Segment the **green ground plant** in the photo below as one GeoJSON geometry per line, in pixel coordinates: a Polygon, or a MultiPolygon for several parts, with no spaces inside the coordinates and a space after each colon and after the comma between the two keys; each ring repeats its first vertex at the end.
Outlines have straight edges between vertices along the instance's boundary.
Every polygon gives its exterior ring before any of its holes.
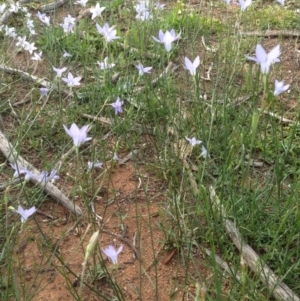
{"type": "MultiPolygon", "coordinates": [[[[198,1],[195,5],[182,1],[165,3],[140,1],[102,1],[98,3],[86,3],[82,0],[76,2],[66,1],[63,7],[42,13],[42,5],[2,3],[1,31],[0,128],[17,152],[45,173],[37,174],[26,166],[17,165],[11,166],[3,153],[0,166],[1,179],[0,230],[0,300],[32,300],[44,288],[43,277],[36,276],[27,286],[25,268],[15,260],[16,249],[25,233],[36,244],[42,255],[35,263],[36,268],[54,268],[63,278],[73,300],[89,300],[87,296],[102,300],[128,300],[120,282],[122,247],[117,250],[111,245],[105,251],[99,243],[99,236],[109,218],[109,204],[100,212],[95,212],[92,206],[104,189],[115,191],[107,204],[118,199],[118,193],[114,190],[113,173],[125,154],[132,152],[132,165],[139,180],[147,172],[163,185],[166,201],[159,203],[160,222],[148,224],[151,241],[149,248],[155,255],[155,227],[163,233],[163,250],[176,250],[178,266],[183,267],[184,277],[179,286],[181,297],[171,290],[168,300],[274,300],[273,292],[248,268],[224,227],[226,219],[232,221],[241,233],[245,243],[249,244],[261,258],[296,294],[300,296],[299,225],[299,155],[300,151],[298,102],[299,97],[292,83],[300,74],[295,67],[297,55],[287,58],[284,51],[294,51],[295,37],[286,40],[279,34],[270,44],[260,36],[243,36],[240,32],[254,30],[300,30],[299,17],[293,4],[282,6],[275,2],[257,1],[243,10],[228,1],[198,1]],[[63,229],[56,244],[48,236],[56,230],[53,222],[46,228],[35,215],[49,200],[44,194],[45,186],[59,179],[60,188],[74,200],[80,199],[84,217],[69,213],[66,220],[76,226],[84,220],[86,228],[68,259],[59,252],[59,243],[66,241],[69,232],[63,229]],[[73,255],[82,254],[83,269],[79,273],[70,263],[73,255]],[[209,249],[211,256],[205,256],[205,273],[200,269],[198,251],[204,253],[209,249]],[[86,12],[81,18],[79,11],[99,5],[106,8],[100,13],[86,12]],[[216,192],[226,216],[216,209],[211,189],[216,192]],[[217,255],[230,265],[231,274],[225,273],[218,263],[217,255]],[[38,78],[29,77],[8,68],[22,70],[38,78]],[[52,68],[66,68],[61,75],[52,68]],[[112,265],[105,262],[105,255],[112,261],[112,265]],[[44,95],[40,88],[48,88],[44,95]],[[11,13],[5,21],[2,16],[11,13]],[[19,177],[25,181],[14,182],[19,177]]],[[[163,300],[160,294],[158,260],[154,255],[153,272],[149,278],[153,289],[152,300],[163,300]]],[[[143,216],[151,217],[152,198],[149,180],[140,180],[147,210],[143,216]]],[[[112,216],[118,220],[113,229],[124,230],[127,216],[117,201],[118,211],[112,216]]],[[[147,271],[139,259],[139,284],[134,288],[139,300],[143,300],[143,276],[147,271]]],[[[142,231],[139,204],[136,200],[136,228],[142,231]]]]}

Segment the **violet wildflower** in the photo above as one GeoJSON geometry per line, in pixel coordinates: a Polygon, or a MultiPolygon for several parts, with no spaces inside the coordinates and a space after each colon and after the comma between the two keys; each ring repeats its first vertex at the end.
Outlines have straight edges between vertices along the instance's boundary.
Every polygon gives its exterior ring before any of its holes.
{"type": "Polygon", "coordinates": [[[138,69],[139,75],[140,76],[141,76],[145,73],[150,73],[150,72],[152,68],[153,67],[145,67],[140,63],[137,65],[134,66],[138,69]]]}
{"type": "Polygon", "coordinates": [[[68,53],[68,52],[64,50],[63,57],[65,58],[72,57],[72,55],[68,53]]]}
{"type": "Polygon", "coordinates": [[[179,38],[181,34],[181,31],[176,37],[175,30],[173,29],[170,31],[166,31],[164,34],[161,29],[160,31],[159,29],[159,38],[157,39],[156,37],[152,37],[156,42],[164,44],[166,51],[168,52],[170,51],[172,46],[172,42],[173,42],[179,38]]]}
{"type": "Polygon", "coordinates": [[[3,14],[5,10],[6,6],[6,4],[4,3],[0,5],[0,14],[3,14]]]}
{"type": "Polygon", "coordinates": [[[14,178],[18,177],[23,174],[26,174],[28,170],[21,166],[18,166],[17,163],[13,164],[14,163],[10,163],[10,165],[14,170],[15,171],[13,175],[14,178]]]}
{"type": "Polygon", "coordinates": [[[252,4],[252,0],[239,0],[239,4],[241,7],[241,11],[245,11],[247,7],[251,5],[252,4]]]}
{"type": "Polygon", "coordinates": [[[84,125],[80,130],[78,127],[74,122],[69,129],[64,125],[63,126],[66,132],[73,140],[74,145],[77,147],[78,147],[83,143],[92,139],[91,137],[87,137],[87,132],[89,127],[88,125],[84,125]]]}
{"type": "Polygon", "coordinates": [[[52,170],[49,174],[47,171],[43,171],[41,172],[39,182],[48,183],[46,182],[53,181],[59,179],[59,176],[57,174],[57,170],[52,170]]]}
{"type": "Polygon", "coordinates": [[[123,112],[122,107],[122,106],[124,102],[125,101],[121,101],[119,97],[118,97],[116,101],[115,102],[110,104],[115,110],[115,114],[121,113],[123,112]]]}
{"type": "Polygon", "coordinates": [[[103,163],[98,161],[98,160],[94,161],[95,162],[88,161],[87,166],[88,164],[88,170],[90,170],[94,168],[97,168],[102,169],[103,167],[103,163]]]}
{"type": "Polygon", "coordinates": [[[210,158],[210,155],[209,155],[207,150],[202,144],[201,149],[201,155],[199,156],[201,156],[206,159],[206,158],[210,158]]]}
{"type": "Polygon", "coordinates": [[[275,80],[275,85],[274,96],[277,96],[288,89],[290,85],[284,85],[284,82],[282,81],[275,80]]]}
{"type": "Polygon", "coordinates": [[[40,61],[42,60],[41,55],[42,57],[42,51],[38,52],[40,53],[34,52],[32,57],[31,60],[40,61]]]}
{"type": "Polygon", "coordinates": [[[201,140],[198,140],[194,137],[191,138],[185,137],[188,142],[189,140],[189,143],[193,146],[203,143],[202,142],[201,140]]]}
{"type": "Polygon", "coordinates": [[[195,76],[196,74],[196,70],[199,65],[200,65],[200,59],[198,55],[192,63],[187,57],[185,57],[185,61],[184,68],[188,70],[192,76],[195,76]]]}
{"type": "Polygon", "coordinates": [[[43,87],[39,89],[42,95],[42,96],[46,96],[48,94],[49,90],[48,88],[44,87],[43,87]]]}
{"type": "Polygon", "coordinates": [[[33,215],[36,211],[36,210],[35,206],[34,206],[29,209],[23,209],[22,206],[19,205],[17,210],[15,211],[21,215],[21,222],[23,223],[27,220],[29,216],[33,215]]]}
{"type": "Polygon", "coordinates": [[[162,10],[163,10],[166,4],[162,4],[158,1],[157,1],[154,6],[155,6],[155,9],[162,10]]]}
{"type": "Polygon", "coordinates": [[[67,78],[62,78],[63,81],[70,87],[78,86],[80,85],[80,81],[82,77],[74,77],[69,71],[67,78]]]}
{"type": "Polygon", "coordinates": [[[117,264],[118,262],[118,256],[121,252],[123,248],[123,244],[122,246],[121,244],[117,251],[113,246],[109,245],[106,249],[102,249],[103,253],[111,260],[113,264],[117,264]]]}
{"type": "Polygon", "coordinates": [[[60,24],[60,26],[64,29],[62,30],[66,33],[70,33],[70,32],[72,33],[76,23],[76,19],[70,16],[72,15],[68,14],[68,16],[64,18],[64,23],[60,24]]]}
{"type": "Polygon", "coordinates": [[[80,5],[83,7],[85,7],[88,1],[89,0],[79,0],[74,3],[80,5]]]}
{"type": "Polygon", "coordinates": [[[61,68],[57,68],[53,67],[53,69],[56,73],[56,76],[60,78],[61,78],[63,72],[64,72],[68,69],[65,67],[61,68]]]}
{"type": "Polygon", "coordinates": [[[32,43],[30,43],[26,41],[24,43],[24,50],[29,51],[30,55],[31,54],[37,49],[34,44],[34,42],[32,43]]]}
{"type": "Polygon", "coordinates": [[[94,20],[97,16],[101,15],[101,14],[105,9],[105,7],[100,7],[100,4],[98,3],[96,3],[96,6],[90,9],[90,11],[92,14],[92,15],[91,19],[94,20]]]}
{"type": "Polygon", "coordinates": [[[38,17],[40,21],[48,26],[50,26],[50,17],[49,17],[44,13],[40,13],[38,10],[37,14],[37,18],[38,17]]]}
{"type": "Polygon", "coordinates": [[[261,72],[266,75],[269,71],[271,64],[273,64],[280,61],[280,59],[278,58],[281,54],[280,45],[278,45],[272,49],[268,54],[260,44],[259,43],[256,47],[256,57],[246,56],[246,58],[260,64],[261,72]]]}
{"type": "Polygon", "coordinates": [[[116,65],[113,63],[108,63],[108,57],[105,57],[103,62],[101,62],[97,61],[97,63],[101,70],[109,69],[114,67],[116,65]]]}
{"type": "Polygon", "coordinates": [[[116,39],[118,39],[121,37],[116,36],[117,30],[116,32],[115,26],[109,27],[108,23],[105,23],[103,27],[102,27],[98,24],[96,24],[97,29],[99,34],[101,34],[105,39],[108,42],[112,41],[116,39]]]}

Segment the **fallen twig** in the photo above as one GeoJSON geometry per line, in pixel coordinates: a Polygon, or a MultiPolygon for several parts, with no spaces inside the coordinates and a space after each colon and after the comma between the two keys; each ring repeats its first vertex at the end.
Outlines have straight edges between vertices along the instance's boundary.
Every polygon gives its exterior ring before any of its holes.
{"type": "MultiPolygon", "coordinates": [[[[41,173],[32,165],[20,156],[15,149],[0,130],[0,150],[7,159],[10,162],[19,166],[21,166],[30,170],[39,177],[41,173]]],[[[70,211],[78,215],[82,215],[82,210],[65,196],[56,186],[49,182],[45,183],[40,183],[36,177],[29,178],[33,183],[38,185],[45,190],[46,193],[61,204],[70,211]]]]}
{"type": "Polygon", "coordinates": [[[39,9],[39,11],[44,12],[46,12],[54,10],[59,7],[65,4],[68,0],[58,0],[56,1],[48,4],[42,5],[39,9]]]}
{"type": "Polygon", "coordinates": [[[239,35],[244,36],[249,36],[266,37],[276,37],[280,36],[287,37],[300,37],[300,33],[299,31],[281,30],[269,30],[265,31],[258,31],[244,32],[240,31],[239,34],[239,35]]]}
{"type": "Polygon", "coordinates": [[[222,205],[213,187],[210,185],[210,194],[211,200],[213,204],[218,210],[222,217],[224,221],[225,230],[235,245],[241,253],[241,255],[246,263],[254,273],[258,275],[260,279],[277,300],[294,301],[300,301],[299,297],[278,277],[275,274],[263,261],[253,249],[247,244],[244,241],[241,234],[234,224],[227,217],[225,210],[222,205]]]}
{"type": "Polygon", "coordinates": [[[292,120],[282,117],[284,116],[279,116],[278,114],[268,111],[258,108],[258,112],[259,111],[272,117],[273,117],[281,122],[281,123],[290,124],[290,123],[294,124],[297,122],[292,120]]]}
{"type": "MultiPolygon", "coordinates": [[[[16,74],[22,78],[32,81],[39,85],[40,85],[49,89],[54,88],[49,81],[46,80],[30,74],[31,73],[28,73],[19,69],[9,67],[3,64],[0,65],[0,70],[11,74],[16,74]]],[[[67,95],[70,95],[70,91],[68,90],[63,90],[61,91],[67,95]]]]}

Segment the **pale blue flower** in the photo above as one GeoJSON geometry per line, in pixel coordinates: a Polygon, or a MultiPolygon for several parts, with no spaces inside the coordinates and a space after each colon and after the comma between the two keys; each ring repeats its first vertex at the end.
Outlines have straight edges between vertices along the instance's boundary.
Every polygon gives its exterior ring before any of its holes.
{"type": "Polygon", "coordinates": [[[200,65],[200,59],[198,55],[192,63],[187,57],[185,57],[185,61],[184,68],[188,70],[192,76],[195,76],[196,74],[196,70],[199,65],[200,65]]]}
{"type": "Polygon", "coordinates": [[[103,62],[101,62],[97,61],[97,63],[101,70],[109,69],[114,67],[116,65],[113,63],[108,63],[108,57],[105,57],[103,62]]]}
{"type": "Polygon", "coordinates": [[[195,137],[190,138],[186,137],[186,140],[190,142],[189,143],[193,146],[203,143],[202,142],[201,140],[197,140],[195,137]]]}
{"type": "Polygon", "coordinates": [[[252,4],[252,0],[239,0],[239,4],[241,7],[241,11],[245,11],[247,7],[251,5],[252,4]]]}
{"type": "Polygon", "coordinates": [[[116,101],[115,102],[110,104],[115,110],[115,114],[121,113],[123,112],[122,107],[122,106],[124,102],[125,101],[121,101],[119,97],[118,97],[116,101]]]}
{"type": "Polygon", "coordinates": [[[100,34],[104,37],[107,42],[113,41],[113,40],[121,38],[117,36],[116,35],[117,31],[115,30],[115,26],[109,27],[108,23],[105,23],[103,27],[102,27],[98,24],[96,24],[97,29],[99,33],[100,34]]]}
{"type": "Polygon", "coordinates": [[[74,77],[71,73],[70,71],[67,78],[62,78],[63,81],[70,87],[78,86],[80,85],[80,81],[82,77],[74,77]]]}
{"type": "Polygon", "coordinates": [[[74,3],[80,5],[83,7],[85,7],[88,1],[89,0],[79,0],[74,3]]]}
{"type": "Polygon", "coordinates": [[[268,54],[260,44],[259,43],[256,47],[256,57],[254,57],[246,56],[246,58],[260,64],[261,72],[266,75],[269,71],[271,64],[273,64],[280,61],[280,59],[278,58],[281,54],[280,45],[278,45],[272,49],[268,54]]]}
{"type": "Polygon", "coordinates": [[[36,210],[35,206],[34,206],[29,209],[23,209],[22,206],[19,205],[17,210],[15,211],[21,215],[21,222],[23,223],[27,220],[29,216],[33,215],[36,211],[36,210]]]}
{"type": "Polygon", "coordinates": [[[118,256],[121,252],[123,248],[123,244],[122,246],[121,244],[117,251],[112,245],[109,245],[106,249],[102,249],[103,253],[111,260],[113,264],[117,264],[118,262],[118,256]]]}
{"type": "Polygon", "coordinates": [[[90,170],[94,168],[97,168],[102,169],[103,167],[103,163],[98,161],[97,159],[95,162],[88,161],[87,166],[88,164],[88,169],[90,170]]]}
{"type": "Polygon", "coordinates": [[[96,6],[90,9],[90,11],[92,14],[92,15],[91,19],[94,20],[97,16],[101,15],[101,14],[105,9],[105,7],[100,7],[100,4],[98,3],[96,3],[96,6]]]}
{"type": "Polygon", "coordinates": [[[210,155],[209,155],[207,150],[202,144],[201,149],[201,156],[204,158],[210,158],[210,155]]]}
{"type": "Polygon", "coordinates": [[[84,143],[84,142],[88,141],[92,139],[91,137],[87,137],[87,132],[89,128],[89,126],[88,125],[84,125],[80,130],[78,127],[74,122],[69,129],[64,125],[63,126],[66,132],[73,140],[74,145],[77,147],[84,143]]]}
{"type": "Polygon", "coordinates": [[[173,42],[179,38],[181,34],[181,31],[176,37],[175,30],[173,29],[170,31],[166,31],[164,34],[162,30],[159,30],[159,36],[158,40],[157,38],[152,36],[152,37],[156,42],[164,44],[166,51],[168,52],[170,51],[172,46],[172,42],[173,42]]]}
{"type": "Polygon", "coordinates": [[[50,175],[47,171],[43,171],[41,172],[39,182],[41,182],[46,183],[50,181],[59,179],[59,176],[57,174],[57,170],[52,170],[50,173],[50,175]]]}
{"type": "Polygon", "coordinates": [[[275,80],[275,85],[274,96],[277,96],[288,89],[290,85],[284,85],[284,82],[282,81],[275,80]]]}
{"type": "Polygon", "coordinates": [[[42,22],[48,26],[50,26],[50,17],[49,17],[44,13],[40,13],[38,10],[37,15],[37,16],[41,22],[42,22]]]}
{"type": "Polygon", "coordinates": [[[49,91],[49,89],[45,87],[43,87],[39,89],[42,95],[42,96],[46,96],[49,91]]]}
{"type": "Polygon", "coordinates": [[[153,67],[145,67],[140,63],[137,65],[134,66],[138,69],[139,73],[140,77],[141,76],[145,73],[150,73],[150,72],[152,68],[153,67]]]}
{"type": "Polygon", "coordinates": [[[57,68],[53,67],[53,69],[56,73],[56,76],[60,78],[61,78],[63,72],[64,72],[68,69],[65,67],[61,68],[57,68]]]}
{"type": "Polygon", "coordinates": [[[284,6],[284,1],[286,0],[276,0],[277,2],[283,6],[284,6]]]}

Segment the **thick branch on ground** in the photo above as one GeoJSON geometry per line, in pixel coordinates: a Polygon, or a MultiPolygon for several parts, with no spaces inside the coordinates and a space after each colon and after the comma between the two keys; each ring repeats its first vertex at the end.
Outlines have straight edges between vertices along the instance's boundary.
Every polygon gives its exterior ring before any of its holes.
{"type": "Polygon", "coordinates": [[[258,275],[260,279],[267,288],[273,295],[277,300],[284,301],[300,301],[299,297],[278,277],[275,274],[263,261],[253,249],[249,245],[245,243],[239,231],[234,224],[234,223],[227,219],[226,213],[213,187],[211,185],[210,190],[210,194],[213,205],[217,208],[221,215],[224,220],[225,229],[227,233],[235,245],[241,253],[241,255],[246,263],[254,273],[258,275]]]}
{"type": "MultiPolygon", "coordinates": [[[[0,132],[0,150],[7,159],[8,161],[21,167],[27,168],[33,172],[38,176],[40,176],[40,172],[33,166],[28,162],[20,156],[14,148],[1,131],[0,132]]],[[[49,182],[45,185],[46,184],[41,183],[36,179],[30,179],[35,184],[40,185],[44,189],[46,193],[61,204],[70,211],[78,215],[82,215],[82,210],[71,201],[54,185],[49,182]]]]}

